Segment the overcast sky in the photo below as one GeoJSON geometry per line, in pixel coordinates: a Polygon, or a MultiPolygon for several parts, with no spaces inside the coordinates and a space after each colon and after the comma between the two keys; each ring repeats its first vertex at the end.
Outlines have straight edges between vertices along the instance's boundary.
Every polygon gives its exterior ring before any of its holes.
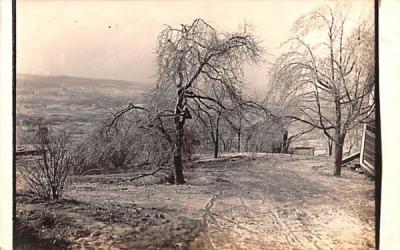
{"type": "MultiPolygon", "coordinates": [[[[262,46],[271,54],[276,54],[278,46],[289,37],[291,27],[296,18],[322,4],[332,2],[328,0],[290,0],[284,1],[274,0],[252,1],[90,1],[17,1],[17,73],[25,73],[47,75],[64,75],[94,78],[103,78],[154,83],[153,74],[155,70],[154,64],[156,39],[165,24],[178,27],[182,24],[189,24],[196,18],[202,18],[207,21],[218,30],[227,32],[237,30],[239,25],[245,21],[253,24],[255,33],[262,42],[262,46]]],[[[246,79],[250,86],[261,87],[266,85],[267,64],[263,63],[256,66],[249,67],[246,71],[246,79]]],[[[367,5],[371,0],[360,0],[367,5]]]]}

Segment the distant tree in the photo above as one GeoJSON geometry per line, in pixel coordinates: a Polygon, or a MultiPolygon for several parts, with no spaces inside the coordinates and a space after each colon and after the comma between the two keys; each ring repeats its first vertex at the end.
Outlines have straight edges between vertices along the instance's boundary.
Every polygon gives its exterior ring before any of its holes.
{"type": "Polygon", "coordinates": [[[236,136],[236,148],[237,152],[241,152],[241,148],[243,133],[244,123],[248,122],[247,121],[245,115],[245,111],[242,105],[238,105],[234,111],[230,112],[230,116],[227,120],[230,125],[230,128],[235,132],[236,136]]]}
{"type": "Polygon", "coordinates": [[[214,158],[218,158],[219,148],[219,140],[221,136],[220,127],[221,122],[221,118],[223,114],[223,110],[217,108],[203,109],[199,104],[198,109],[193,109],[193,113],[196,118],[196,124],[198,124],[198,129],[203,131],[203,133],[208,135],[208,137],[211,141],[214,147],[214,158]]]}
{"type": "Polygon", "coordinates": [[[203,133],[207,134],[213,145],[213,150],[214,158],[217,158],[220,150],[219,146],[221,143],[220,141],[223,137],[223,130],[220,128],[225,125],[233,124],[232,120],[232,116],[235,116],[238,108],[240,108],[242,100],[238,97],[232,98],[230,94],[225,89],[221,88],[216,88],[211,84],[205,91],[207,96],[212,98],[217,102],[201,102],[195,99],[192,100],[193,105],[188,106],[192,112],[194,116],[194,120],[199,130],[203,131],[203,133]]]}
{"type": "Polygon", "coordinates": [[[285,43],[290,46],[289,51],[284,53],[276,60],[273,70],[273,83],[276,88],[284,92],[291,107],[291,112],[286,117],[300,121],[321,130],[324,134],[335,145],[335,162],[334,175],[339,176],[341,171],[344,141],[348,131],[371,118],[374,110],[374,104],[368,101],[375,83],[374,56],[374,23],[369,19],[351,26],[346,13],[339,5],[335,8],[323,6],[299,18],[293,28],[294,36],[285,43]]]}

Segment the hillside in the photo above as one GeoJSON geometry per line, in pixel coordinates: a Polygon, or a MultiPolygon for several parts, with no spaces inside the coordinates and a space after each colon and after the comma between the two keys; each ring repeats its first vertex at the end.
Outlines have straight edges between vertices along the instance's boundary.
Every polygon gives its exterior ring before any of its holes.
{"type": "Polygon", "coordinates": [[[17,127],[22,128],[26,128],[34,126],[40,122],[50,126],[57,126],[61,127],[79,123],[92,123],[99,119],[103,118],[107,113],[112,113],[120,107],[126,105],[131,101],[140,104],[143,100],[143,94],[152,88],[152,84],[148,83],[132,82],[116,80],[100,79],[93,79],[64,76],[45,76],[22,74],[17,74],[16,93],[16,111],[17,127]]]}

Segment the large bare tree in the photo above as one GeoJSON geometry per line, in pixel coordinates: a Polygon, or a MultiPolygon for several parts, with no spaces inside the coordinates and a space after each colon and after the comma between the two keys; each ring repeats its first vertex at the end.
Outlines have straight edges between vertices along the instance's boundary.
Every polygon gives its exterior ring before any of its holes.
{"type": "Polygon", "coordinates": [[[160,34],[157,41],[156,59],[157,71],[157,85],[148,104],[144,105],[136,105],[131,103],[128,107],[115,114],[108,127],[112,126],[122,115],[131,110],[140,110],[147,114],[146,127],[158,130],[171,145],[174,170],[174,177],[176,185],[185,183],[183,172],[182,156],[184,145],[184,126],[187,119],[191,117],[190,111],[200,106],[205,111],[212,105],[225,109],[225,105],[210,93],[222,92],[226,94],[226,98],[231,100],[240,99],[242,86],[243,68],[246,62],[256,62],[259,58],[262,51],[252,33],[248,31],[248,26],[244,25],[241,31],[233,33],[220,33],[202,19],[197,19],[187,26],[183,24],[178,28],[167,26],[160,34]],[[173,124],[171,129],[171,118],[173,124]]]}
{"type": "Polygon", "coordinates": [[[293,37],[284,44],[291,47],[277,59],[273,69],[273,84],[289,104],[291,112],[285,116],[300,121],[321,130],[328,139],[333,142],[335,149],[334,154],[335,162],[334,175],[339,176],[341,171],[344,141],[347,133],[355,127],[371,118],[374,110],[374,104],[369,102],[375,82],[374,59],[374,23],[370,19],[355,23],[348,15],[349,11],[338,5],[334,8],[327,6],[320,7],[298,19],[293,28],[293,37]]]}
{"type": "Polygon", "coordinates": [[[184,134],[184,126],[189,108],[186,106],[195,104],[207,107],[210,102],[224,107],[222,103],[208,94],[208,88],[223,89],[233,99],[239,96],[242,83],[243,67],[246,62],[254,62],[259,58],[261,50],[254,36],[244,26],[242,31],[234,33],[220,33],[202,19],[195,19],[193,23],[176,28],[168,26],[162,31],[158,38],[157,50],[158,84],[157,89],[175,89],[174,123],[175,129],[173,158],[176,184],[184,184],[182,165],[182,146],[184,134]]]}

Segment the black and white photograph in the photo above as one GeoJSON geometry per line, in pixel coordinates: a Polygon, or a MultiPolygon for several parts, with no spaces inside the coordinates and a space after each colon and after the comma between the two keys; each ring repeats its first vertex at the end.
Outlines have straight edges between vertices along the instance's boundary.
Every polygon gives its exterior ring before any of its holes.
{"type": "Polygon", "coordinates": [[[376,249],[379,215],[377,199],[380,171],[380,146],[379,106],[377,102],[377,1],[370,0],[194,1],[121,1],[75,0],[45,1],[16,0],[15,108],[14,189],[13,249],[266,249],[275,250],[298,249],[376,249]]]}

